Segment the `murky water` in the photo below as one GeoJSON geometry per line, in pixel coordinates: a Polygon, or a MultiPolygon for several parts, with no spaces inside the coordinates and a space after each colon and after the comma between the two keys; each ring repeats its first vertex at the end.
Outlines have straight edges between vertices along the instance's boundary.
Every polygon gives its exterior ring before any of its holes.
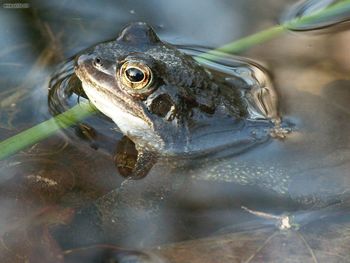
{"type": "MultiPolygon", "coordinates": [[[[159,162],[144,180],[124,182],[113,162],[113,153],[122,136],[111,122],[100,115],[89,118],[77,127],[59,133],[7,159],[0,161],[1,231],[0,262],[74,262],[113,255],[117,259],[141,257],[146,262],[163,262],[162,257],[177,262],[280,261],[289,258],[305,262],[317,262],[348,261],[348,249],[349,225],[347,212],[350,162],[349,140],[350,56],[348,50],[350,37],[347,23],[325,30],[297,33],[287,33],[269,42],[260,44],[238,55],[259,61],[268,70],[279,97],[280,115],[293,131],[284,139],[276,139],[240,153],[229,159],[200,159],[188,163],[184,160],[159,162]],[[288,212],[291,227],[287,231],[281,230],[279,216],[288,212]],[[71,251],[67,249],[97,244],[109,243],[103,246],[71,251]],[[115,246],[140,250],[144,252],[122,251],[115,246]],[[262,216],[259,211],[275,216],[262,216]],[[245,175],[235,179],[236,174],[245,175]]],[[[30,2],[28,9],[0,8],[0,15],[0,108],[0,138],[4,139],[49,118],[53,113],[76,104],[79,97],[69,93],[56,95],[67,98],[54,105],[47,103],[49,82],[64,85],[61,81],[78,81],[73,78],[65,78],[72,70],[57,65],[87,47],[115,36],[130,21],[143,21],[152,24],[163,40],[176,44],[215,47],[274,25],[281,19],[287,19],[337,1],[311,1],[295,6],[293,1],[204,1],[134,1],[75,2],[30,2]],[[57,70],[62,71],[58,78],[51,79],[57,70]]],[[[297,30],[324,27],[326,22],[322,21],[297,30]]],[[[331,19],[333,24],[344,21],[343,13],[331,19]]]]}

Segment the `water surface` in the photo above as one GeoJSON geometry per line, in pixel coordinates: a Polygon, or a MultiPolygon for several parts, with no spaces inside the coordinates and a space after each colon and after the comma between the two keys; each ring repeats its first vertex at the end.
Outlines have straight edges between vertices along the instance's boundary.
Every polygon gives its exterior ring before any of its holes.
{"type": "MultiPolygon", "coordinates": [[[[20,9],[0,8],[0,138],[4,139],[51,117],[47,101],[49,81],[58,64],[93,44],[112,38],[130,21],[144,21],[152,25],[163,40],[176,44],[215,47],[274,25],[278,22],[281,15],[294,1],[216,1],[203,1],[184,1],[104,1],[97,4],[92,2],[30,2],[30,8],[20,9]]],[[[268,69],[279,96],[280,115],[296,129],[283,140],[276,140],[238,156],[228,164],[241,169],[272,169],[272,174],[284,173],[296,179],[292,196],[298,199],[308,196],[328,195],[329,204],[345,202],[350,185],[348,173],[350,164],[349,138],[350,58],[348,50],[349,31],[346,25],[325,31],[297,33],[292,32],[238,54],[258,61],[268,69]],[[339,195],[332,195],[338,189],[339,195]]],[[[57,243],[55,238],[65,240],[54,227],[63,223],[71,222],[74,212],[94,202],[119,186],[123,180],[118,174],[107,146],[118,142],[121,136],[108,121],[99,117],[86,120],[101,126],[102,139],[108,150],[97,150],[88,138],[79,135],[81,129],[69,129],[0,162],[0,203],[2,211],[0,218],[2,242],[0,252],[3,262],[25,262],[25,258],[37,262],[33,252],[40,248],[46,261],[52,261],[53,255],[44,251],[54,251],[54,256],[62,255],[62,247],[94,243],[83,235],[76,234],[65,244],[57,243]]],[[[246,185],[232,184],[225,169],[225,175],[216,164],[211,162],[198,168],[194,162],[192,170],[170,169],[167,163],[156,166],[148,180],[157,187],[162,185],[157,176],[175,173],[187,174],[193,179],[199,174],[216,175],[217,180],[190,181],[186,189],[172,196],[173,206],[167,205],[154,225],[157,230],[154,235],[147,226],[131,220],[130,226],[134,227],[119,244],[129,248],[146,249],[154,253],[149,247],[184,240],[191,240],[182,247],[175,244],[165,248],[163,255],[168,256],[204,243],[198,239],[213,235],[216,245],[224,240],[217,234],[232,233],[232,251],[223,252],[226,256],[232,253],[246,259],[252,254],[237,251],[235,240],[257,239],[257,246],[269,237],[258,239],[267,224],[258,217],[241,209],[242,204],[253,210],[281,214],[286,211],[297,213],[300,209],[312,209],[312,200],[307,199],[305,208],[288,200],[274,198],[284,189],[276,189],[269,194],[246,185]],[[240,225],[250,220],[246,234],[233,234],[247,229],[240,225]]],[[[318,247],[309,240],[324,230],[319,240],[347,240],[348,218],[343,213],[340,219],[319,220],[322,216],[311,217],[316,223],[306,222],[307,230],[292,232],[307,235],[313,255],[307,248],[304,257],[326,262],[326,255],[334,253],[332,259],[347,260],[344,246],[333,248],[324,242],[318,247]],[[345,230],[340,234],[337,228],[345,230]]],[[[122,203],[144,186],[146,182],[128,188],[136,192],[127,192],[122,187],[118,194],[122,203]]],[[[281,234],[283,242],[274,242],[267,251],[276,251],[277,244],[293,240],[293,234],[281,234]]],[[[244,246],[248,252],[257,248],[248,242],[244,246]]],[[[296,256],[287,251],[285,256],[296,256]]],[[[214,251],[222,251],[214,245],[214,251]]],[[[333,214],[328,210],[323,215],[333,214]]]]}

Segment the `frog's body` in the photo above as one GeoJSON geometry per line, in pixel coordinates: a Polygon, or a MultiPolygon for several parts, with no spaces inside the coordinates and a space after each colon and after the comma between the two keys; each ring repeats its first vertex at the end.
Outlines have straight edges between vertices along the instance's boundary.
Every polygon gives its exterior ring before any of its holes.
{"type": "MultiPolygon", "coordinates": [[[[214,77],[191,57],[180,52],[175,48],[160,41],[152,29],[144,23],[134,23],[124,29],[118,38],[114,41],[99,44],[88,53],[80,55],[76,61],[76,73],[81,80],[85,92],[93,104],[103,113],[112,119],[126,136],[134,142],[139,153],[139,163],[145,165],[144,155],[170,156],[203,155],[216,150],[233,146],[241,150],[268,138],[272,123],[266,117],[264,121],[256,122],[249,112],[249,101],[245,99],[243,90],[229,83],[214,77]],[[256,130],[260,131],[258,136],[256,130]]],[[[136,167],[133,176],[137,177],[141,175],[140,168],[136,167]]],[[[272,103],[272,111],[276,112],[276,105],[272,103]]],[[[274,96],[274,92],[270,89],[268,96],[274,96]]],[[[261,109],[267,105],[259,105],[261,109]]],[[[270,98],[269,102],[275,100],[270,98]]]]}
{"type": "MultiPolygon", "coordinates": [[[[193,179],[197,181],[223,182],[233,185],[246,185],[264,189],[278,197],[287,197],[309,207],[329,205],[329,203],[341,201],[348,189],[348,179],[340,173],[333,177],[323,176],[330,168],[338,165],[339,159],[327,160],[327,154],[316,155],[309,144],[316,145],[320,137],[306,136],[297,148],[293,144],[297,139],[292,137],[291,141],[272,140],[270,135],[275,123],[279,123],[275,94],[272,88],[266,89],[247,84],[240,86],[213,75],[213,71],[205,69],[195,62],[192,57],[182,54],[173,47],[160,41],[151,28],[143,23],[135,23],[127,27],[116,40],[97,45],[84,54],[77,57],[75,70],[83,85],[84,91],[94,105],[117,124],[124,135],[134,142],[138,152],[138,159],[131,176],[138,177],[148,176],[139,181],[127,180],[117,189],[97,200],[87,213],[97,210],[98,219],[88,219],[99,225],[103,224],[104,231],[112,236],[119,231],[127,231],[128,235],[141,228],[142,237],[151,230],[146,223],[150,223],[155,228],[161,227],[154,218],[161,218],[162,206],[171,192],[177,191],[183,194],[197,192],[196,183],[183,184],[193,179]],[[254,151],[247,150],[251,147],[266,141],[272,142],[261,147],[254,147],[254,151]],[[230,152],[230,158],[219,154],[224,150],[230,152]],[[165,157],[159,162],[149,172],[158,157],[165,157]],[[251,99],[260,96],[261,100],[251,99]]],[[[311,123],[314,117],[308,116],[302,121],[311,123]]],[[[130,244],[131,237],[123,242],[130,244]]],[[[309,96],[301,96],[306,102],[309,96]]],[[[83,213],[84,219],[89,217],[83,213]]]]}

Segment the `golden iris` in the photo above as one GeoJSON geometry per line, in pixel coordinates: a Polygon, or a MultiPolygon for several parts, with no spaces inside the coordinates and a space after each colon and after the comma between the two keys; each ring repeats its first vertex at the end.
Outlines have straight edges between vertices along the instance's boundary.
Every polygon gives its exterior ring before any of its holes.
{"type": "Polygon", "coordinates": [[[120,71],[120,75],[122,83],[122,84],[131,89],[137,91],[141,91],[148,88],[152,82],[152,78],[153,78],[151,69],[146,65],[142,63],[134,61],[127,61],[121,66],[120,71]]]}

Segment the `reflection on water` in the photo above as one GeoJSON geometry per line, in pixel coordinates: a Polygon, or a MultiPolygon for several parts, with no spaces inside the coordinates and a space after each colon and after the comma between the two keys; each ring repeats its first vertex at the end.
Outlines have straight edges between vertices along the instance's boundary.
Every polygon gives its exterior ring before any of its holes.
{"type": "MultiPolygon", "coordinates": [[[[288,9],[285,12],[282,16],[281,22],[283,23],[307,16],[311,14],[322,10],[326,8],[333,7],[341,3],[347,2],[343,0],[303,0],[299,1],[288,9]]],[[[312,30],[329,26],[346,21],[350,20],[350,7],[348,6],[335,9],[332,13],[326,16],[323,16],[311,22],[307,22],[295,27],[289,28],[292,30],[312,30]]]]}
{"type": "MultiPolygon", "coordinates": [[[[1,235],[0,254],[1,262],[61,262],[64,256],[67,262],[78,262],[87,255],[112,255],[116,258],[152,258],[153,262],[162,262],[162,257],[174,262],[212,262],[214,258],[219,262],[236,261],[283,261],[286,257],[301,261],[347,261],[349,226],[347,211],[348,207],[350,142],[348,134],[350,129],[348,100],[350,93],[348,46],[349,33],[328,31],[322,35],[287,34],[270,42],[259,45],[246,52],[244,56],[257,59],[269,68],[278,93],[283,120],[294,124],[293,131],[285,140],[276,140],[240,154],[231,159],[200,159],[190,163],[164,160],[156,165],[143,181],[123,181],[115,168],[111,154],[121,137],[108,120],[100,117],[83,121],[88,126],[98,127],[94,136],[83,136],[80,129],[66,131],[0,162],[0,176],[1,235]],[[242,207],[274,215],[281,215],[287,212],[296,217],[297,228],[282,231],[275,227],[274,221],[246,212],[242,207]],[[111,245],[126,245],[130,248],[142,248],[145,252],[135,252],[113,247],[92,247],[82,252],[68,248],[112,241],[111,245]],[[100,148],[92,147],[97,135],[100,148]],[[189,240],[185,243],[163,244],[182,240],[189,240]],[[90,143],[78,139],[77,132],[90,143]],[[234,180],[238,174],[241,181],[234,180]]],[[[129,21],[142,20],[154,25],[164,40],[208,46],[217,45],[272,25],[285,7],[295,1],[270,1],[259,3],[255,1],[209,1],[203,12],[199,3],[193,2],[195,12],[190,16],[180,10],[189,10],[187,2],[172,3],[171,8],[164,3],[137,1],[106,1],[107,10],[89,3],[39,3],[33,1],[29,10],[0,10],[0,48],[0,138],[5,138],[50,117],[47,101],[47,81],[59,57],[68,57],[99,41],[111,38],[129,21]],[[214,13],[203,16],[209,10],[214,13]],[[173,15],[180,12],[183,16],[173,15]]],[[[294,17],[314,8],[308,4],[328,4],[335,1],[307,1],[290,11],[294,17]]],[[[62,109],[76,103],[78,96],[71,96],[66,105],[55,105],[62,109]]],[[[331,23],[343,20],[343,14],[332,19],[331,23]]],[[[322,24],[310,25],[311,29],[326,25],[322,24]]],[[[59,84],[65,77],[55,79],[59,84]]],[[[69,68],[62,75],[71,73],[69,68]]]]}

